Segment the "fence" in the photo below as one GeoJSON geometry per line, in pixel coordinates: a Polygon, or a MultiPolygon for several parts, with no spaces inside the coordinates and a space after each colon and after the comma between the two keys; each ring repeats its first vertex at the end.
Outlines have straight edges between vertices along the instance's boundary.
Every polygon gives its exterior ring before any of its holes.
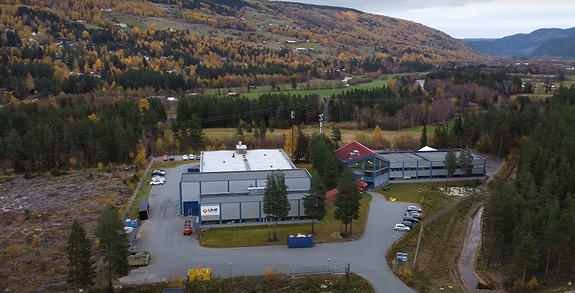
{"type": "Polygon", "coordinates": [[[139,191],[143,183],[146,179],[149,171],[154,161],[154,157],[153,156],[154,155],[150,156],[150,161],[138,184],[125,209],[122,215],[122,221],[124,221],[139,191]]]}
{"type": "Polygon", "coordinates": [[[337,274],[345,274],[350,272],[350,263],[346,264],[331,264],[312,266],[303,266],[289,272],[286,276],[291,276],[314,275],[337,274]]]}

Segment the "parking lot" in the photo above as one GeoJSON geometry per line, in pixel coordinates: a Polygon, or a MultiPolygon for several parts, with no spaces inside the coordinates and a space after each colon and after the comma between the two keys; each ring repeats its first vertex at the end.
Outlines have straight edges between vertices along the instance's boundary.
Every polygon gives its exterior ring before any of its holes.
{"type": "Polygon", "coordinates": [[[212,249],[200,247],[193,236],[184,236],[182,231],[185,218],[179,216],[179,175],[190,167],[194,167],[198,163],[190,163],[166,170],[166,181],[164,185],[157,185],[152,187],[149,200],[150,206],[150,218],[141,224],[137,250],[148,250],[151,254],[151,262],[150,266],[133,269],[129,276],[120,279],[125,283],[138,283],[160,281],[175,277],[186,278],[188,269],[195,268],[199,265],[206,268],[212,268],[213,276],[229,277],[231,268],[231,276],[252,275],[262,275],[269,268],[285,273],[307,266],[349,264],[352,271],[370,280],[377,292],[415,292],[399,280],[388,267],[385,260],[385,252],[392,242],[405,232],[397,232],[393,230],[395,224],[400,222],[409,204],[389,202],[380,194],[370,192],[373,196],[367,225],[363,238],[353,242],[326,244],[317,244],[312,248],[290,249],[284,246],[224,249],[212,249]]]}

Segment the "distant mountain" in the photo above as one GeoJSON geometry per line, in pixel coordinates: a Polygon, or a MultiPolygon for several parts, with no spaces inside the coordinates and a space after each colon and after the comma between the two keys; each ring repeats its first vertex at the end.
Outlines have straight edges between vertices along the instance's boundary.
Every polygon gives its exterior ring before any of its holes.
{"type": "Polygon", "coordinates": [[[528,34],[517,34],[497,39],[464,39],[467,45],[479,53],[496,56],[533,57],[571,57],[575,56],[575,47],[572,39],[575,38],[575,27],[566,29],[550,28],[536,30],[528,34]]]}

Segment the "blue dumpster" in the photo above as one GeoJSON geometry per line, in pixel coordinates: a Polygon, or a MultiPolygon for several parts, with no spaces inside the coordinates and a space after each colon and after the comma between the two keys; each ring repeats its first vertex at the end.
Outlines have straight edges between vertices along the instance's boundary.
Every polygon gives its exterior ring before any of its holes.
{"type": "Polygon", "coordinates": [[[296,248],[313,247],[314,243],[314,239],[312,234],[299,234],[295,235],[288,235],[287,238],[287,242],[288,248],[296,248]]]}

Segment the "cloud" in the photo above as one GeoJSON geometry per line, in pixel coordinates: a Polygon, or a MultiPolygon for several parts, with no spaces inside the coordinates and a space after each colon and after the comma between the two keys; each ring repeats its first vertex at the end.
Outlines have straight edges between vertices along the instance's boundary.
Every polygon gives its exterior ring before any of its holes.
{"type": "Polygon", "coordinates": [[[575,5],[565,5],[564,0],[531,1],[513,0],[406,0],[402,1],[376,0],[353,1],[349,0],[301,0],[293,2],[300,2],[314,4],[354,8],[362,11],[390,16],[414,21],[440,30],[456,38],[487,37],[501,37],[517,33],[527,33],[540,28],[548,28],[552,27],[567,28],[575,26],[575,5]]]}

